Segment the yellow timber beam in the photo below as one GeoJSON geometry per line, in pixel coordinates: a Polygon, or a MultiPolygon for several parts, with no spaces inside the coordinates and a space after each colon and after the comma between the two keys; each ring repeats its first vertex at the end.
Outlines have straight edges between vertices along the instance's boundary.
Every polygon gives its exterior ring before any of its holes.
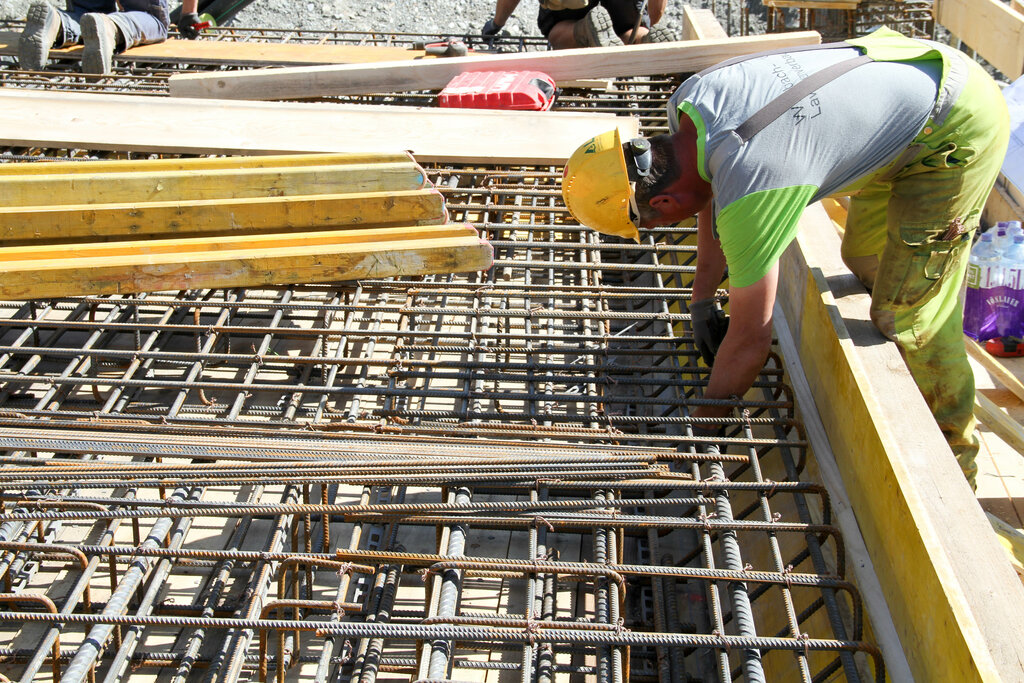
{"type": "Polygon", "coordinates": [[[26,258],[12,258],[0,264],[0,297],[17,300],[88,294],[96,295],[135,292],[321,282],[412,275],[477,271],[489,268],[493,258],[491,246],[467,224],[451,224],[442,226],[336,231],[297,240],[297,234],[246,237],[240,240],[221,239],[165,240],[141,243],[138,250],[125,249],[125,243],[96,244],[94,249],[75,248],[66,259],[55,249],[49,252],[40,250],[29,256],[32,247],[4,250],[26,258]]]}
{"type": "Polygon", "coordinates": [[[380,192],[198,200],[49,206],[0,207],[0,243],[48,242],[87,239],[137,238],[149,235],[168,237],[204,234],[252,233],[300,229],[309,230],[328,227],[338,229],[372,226],[437,224],[446,222],[446,211],[442,195],[433,189],[380,192]]]}
{"type": "Polygon", "coordinates": [[[422,168],[410,161],[402,163],[358,164],[266,169],[258,168],[137,172],[27,176],[23,177],[10,176],[0,178],[0,192],[5,206],[31,206],[65,204],[99,204],[137,202],[298,195],[333,193],[342,187],[351,192],[420,189],[427,182],[422,168]]]}
{"type": "Polygon", "coordinates": [[[411,155],[400,153],[373,154],[369,153],[312,153],[308,154],[285,154],[250,156],[231,156],[192,158],[169,158],[122,160],[42,162],[11,164],[0,164],[0,177],[7,176],[81,174],[92,174],[118,172],[143,172],[228,169],[235,168],[267,168],[387,163],[413,162],[411,155]]]}

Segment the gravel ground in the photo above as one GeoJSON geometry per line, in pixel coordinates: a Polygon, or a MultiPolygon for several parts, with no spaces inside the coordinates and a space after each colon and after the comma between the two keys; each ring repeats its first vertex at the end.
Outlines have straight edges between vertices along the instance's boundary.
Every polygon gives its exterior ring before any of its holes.
{"type": "MultiPolygon", "coordinates": [[[[476,34],[493,14],[495,0],[378,0],[368,2],[364,0],[254,0],[249,6],[239,12],[231,23],[235,26],[316,30],[370,31],[448,35],[476,34]]],[[[514,36],[539,36],[536,24],[538,0],[522,0],[505,28],[514,36]]],[[[23,19],[32,0],[0,0],[0,20],[23,19]]],[[[660,23],[679,35],[681,31],[684,1],[669,0],[665,15],[660,23]]],[[[729,17],[722,11],[733,13],[733,27],[738,26],[738,0],[735,7],[733,2],[719,2],[719,19],[727,28],[729,17]]],[[[691,5],[706,7],[709,0],[694,0],[691,5]]],[[[752,32],[758,32],[757,20],[752,16],[752,32]]],[[[63,0],[49,0],[53,4],[63,7],[63,0]]],[[[759,7],[760,0],[748,0],[759,7]]],[[[177,5],[176,0],[171,0],[172,9],[177,5]]]]}

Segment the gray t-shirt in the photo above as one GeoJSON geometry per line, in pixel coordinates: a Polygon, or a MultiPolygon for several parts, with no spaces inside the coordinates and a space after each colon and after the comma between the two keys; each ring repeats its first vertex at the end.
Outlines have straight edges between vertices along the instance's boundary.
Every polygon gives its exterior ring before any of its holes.
{"type": "Polygon", "coordinates": [[[785,244],[747,249],[747,240],[791,241],[796,222],[807,204],[840,191],[858,188],[898,156],[911,143],[928,120],[935,103],[942,67],[941,59],[912,62],[871,62],[853,69],[807,96],[741,146],[731,132],[774,98],[811,74],[842,60],[858,56],[862,52],[852,47],[759,56],[688,79],[677,90],[668,103],[670,131],[678,131],[678,116],[689,115],[698,130],[698,171],[712,186],[717,230],[721,236],[734,286],[751,284],[767,272],[785,244]]]}

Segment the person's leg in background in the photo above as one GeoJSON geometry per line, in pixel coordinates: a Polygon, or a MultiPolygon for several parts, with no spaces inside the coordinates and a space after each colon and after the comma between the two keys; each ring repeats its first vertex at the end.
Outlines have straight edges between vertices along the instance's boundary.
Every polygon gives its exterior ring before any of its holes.
{"type": "Polygon", "coordinates": [[[84,14],[81,19],[83,48],[82,69],[85,73],[105,74],[111,72],[113,55],[134,46],[162,42],[168,38],[169,16],[166,0],[121,0],[122,11],[107,13],[96,12],[84,14]]]}
{"type": "Polygon", "coordinates": [[[19,66],[23,69],[36,71],[44,68],[51,49],[71,46],[82,43],[80,19],[87,12],[109,12],[116,11],[117,7],[114,0],[77,0],[69,6],[68,11],[60,10],[47,2],[40,0],[30,6],[26,19],[26,25],[19,39],[19,66]]]}
{"type": "Polygon", "coordinates": [[[597,0],[591,0],[587,6],[577,9],[550,10],[542,7],[538,14],[538,27],[554,49],[564,49],[618,45],[622,45],[622,41],[615,33],[612,20],[608,13],[597,0]]]}

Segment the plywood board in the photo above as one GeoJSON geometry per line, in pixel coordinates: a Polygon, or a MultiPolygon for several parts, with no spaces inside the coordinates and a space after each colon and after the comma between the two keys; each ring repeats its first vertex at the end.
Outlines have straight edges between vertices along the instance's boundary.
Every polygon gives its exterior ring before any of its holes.
{"type": "Polygon", "coordinates": [[[820,35],[813,31],[791,33],[616,47],[575,49],[541,52],[471,56],[409,63],[304,67],[195,74],[180,74],[169,77],[170,95],[177,97],[274,100],[401,91],[440,89],[458,74],[469,71],[536,70],[544,72],[558,82],[569,79],[636,76],[697,71],[729,58],[765,50],[820,42],[820,35]]]}
{"type": "MultiPolygon", "coordinates": [[[[272,65],[291,64],[300,65],[366,63],[423,59],[436,59],[423,51],[397,46],[249,42],[235,41],[221,41],[209,39],[187,40],[170,38],[163,42],[134,47],[118,54],[114,59],[127,61],[168,62],[181,62],[195,64],[219,64],[272,65]]],[[[0,30],[0,55],[17,55],[19,32],[0,30]]],[[[50,50],[51,58],[67,57],[80,59],[82,46],[50,50]]]]}
{"type": "Polygon", "coordinates": [[[880,335],[869,320],[870,297],[841,264],[838,238],[820,204],[806,211],[797,240],[783,256],[780,297],[840,470],[914,676],[918,680],[994,681],[1018,679],[1024,663],[1024,624],[1019,607],[1024,603],[1024,591],[895,348],[880,335]]]}
{"type": "Polygon", "coordinates": [[[517,164],[562,164],[583,140],[617,127],[625,140],[638,135],[638,119],[607,114],[558,112],[512,112],[362,105],[245,102],[63,92],[59,93],[0,88],[0,145],[15,146],[202,154],[264,154],[310,152],[345,152],[376,153],[411,151],[419,161],[469,162],[517,164]],[[182,135],[182,122],[187,122],[187,135],[182,135]]]}
{"type": "Polygon", "coordinates": [[[933,11],[937,21],[1012,81],[1024,74],[1024,16],[998,0],[936,0],[933,11]]]}

